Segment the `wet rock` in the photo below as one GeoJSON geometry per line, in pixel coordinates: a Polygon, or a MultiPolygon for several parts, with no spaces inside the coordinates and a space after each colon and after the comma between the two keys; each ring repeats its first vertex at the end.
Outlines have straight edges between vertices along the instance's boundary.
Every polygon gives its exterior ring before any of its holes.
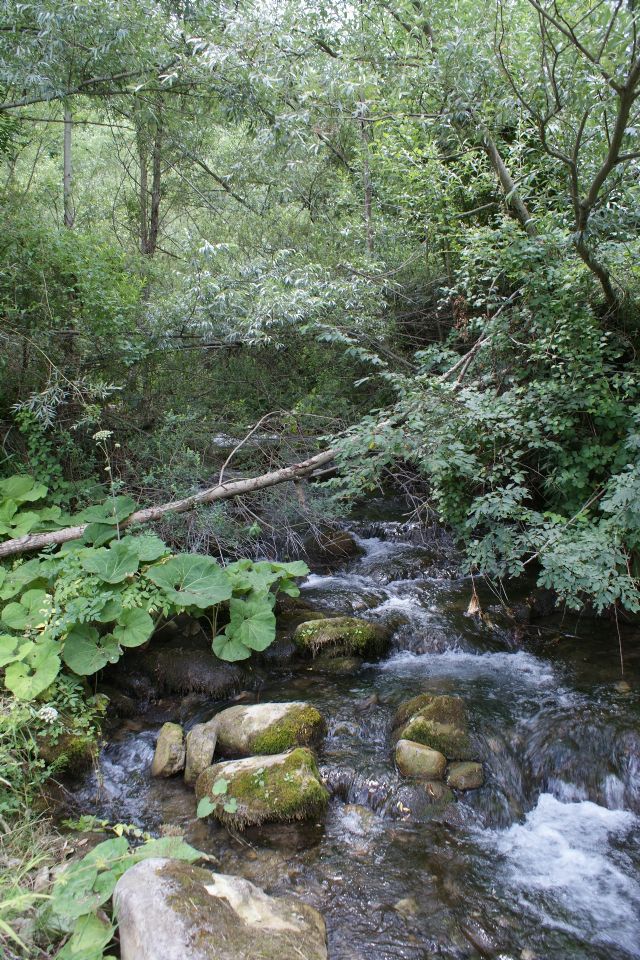
{"type": "Polygon", "coordinates": [[[181,694],[202,693],[214,699],[223,699],[248,685],[249,676],[245,670],[237,664],[223,662],[212,653],[210,640],[200,631],[197,636],[169,635],[161,643],[152,642],[148,648],[127,650],[117,663],[105,670],[105,680],[109,685],[141,700],[154,699],[161,695],[175,693],[181,694]]]}
{"type": "Polygon", "coordinates": [[[452,788],[458,790],[468,790],[480,788],[484,782],[484,775],[482,763],[472,762],[459,762],[451,764],[448,770],[446,780],[447,784],[452,788]]]}
{"type": "Polygon", "coordinates": [[[258,754],[263,755],[277,754],[296,746],[305,746],[319,741],[325,733],[326,727],[323,717],[313,706],[303,702],[265,703],[230,707],[218,714],[204,727],[216,731],[218,749],[226,756],[246,757],[258,754]]]}
{"type": "Polygon", "coordinates": [[[183,732],[182,728],[179,724],[168,722],[161,727],[156,744],[151,770],[152,776],[167,778],[181,771],[185,764],[185,750],[183,732]]]}
{"type": "Polygon", "coordinates": [[[321,532],[317,537],[306,542],[305,547],[311,565],[316,568],[330,569],[357,557],[362,555],[363,551],[358,544],[353,534],[345,530],[327,530],[321,532]]]}
{"type": "Polygon", "coordinates": [[[136,716],[139,711],[137,703],[133,697],[114,687],[100,685],[100,692],[107,697],[108,701],[107,708],[107,715],[127,718],[136,716]]]}
{"type": "Polygon", "coordinates": [[[399,708],[394,719],[393,739],[397,741],[401,739],[413,741],[429,747],[441,753],[450,760],[470,760],[474,758],[474,750],[468,735],[465,705],[461,698],[455,696],[443,695],[422,694],[402,704],[399,708]]]}
{"type": "Polygon", "coordinates": [[[419,910],[417,900],[413,897],[407,897],[399,900],[395,903],[393,909],[401,916],[407,919],[417,914],[419,910]]]}
{"type": "Polygon", "coordinates": [[[315,656],[321,653],[335,657],[358,656],[369,659],[381,656],[385,653],[389,642],[389,632],[386,628],[358,618],[350,617],[337,617],[316,621],[306,622],[299,625],[294,634],[294,641],[300,650],[315,656]]]}
{"type": "Polygon", "coordinates": [[[447,761],[443,754],[424,745],[401,738],[396,745],[395,756],[396,765],[402,775],[432,780],[442,780],[445,772],[447,761]]]}
{"type": "Polygon", "coordinates": [[[207,728],[206,724],[197,724],[187,734],[185,743],[186,755],[184,773],[184,779],[187,784],[195,784],[198,777],[212,763],[217,737],[215,729],[207,728]]]}
{"type": "Polygon", "coordinates": [[[356,836],[362,837],[368,835],[376,824],[376,816],[370,808],[360,804],[345,804],[342,810],[343,820],[343,824],[347,832],[356,836]]]}
{"type": "Polygon", "coordinates": [[[291,639],[287,636],[276,639],[260,656],[261,660],[271,665],[276,665],[287,664],[295,658],[298,653],[298,649],[291,639]]]}
{"type": "Polygon", "coordinates": [[[212,806],[211,815],[233,827],[240,829],[265,822],[284,822],[317,818],[325,812],[328,801],[328,792],[322,783],[313,753],[304,747],[273,756],[263,756],[216,763],[202,773],[196,783],[196,795],[198,802],[207,796],[212,806]],[[213,793],[217,781],[227,781],[224,793],[213,793]]]}
{"type": "Polygon", "coordinates": [[[134,865],[118,881],[114,893],[114,907],[119,926],[121,960],[237,960],[242,957],[288,960],[327,960],[326,931],[322,916],[313,908],[297,900],[270,897],[246,879],[211,872],[179,861],[152,858],[134,865]]]}
{"type": "Polygon", "coordinates": [[[310,668],[315,672],[337,675],[347,675],[356,672],[362,665],[362,659],[357,657],[333,657],[327,654],[321,654],[314,659],[310,668]]]}
{"type": "Polygon", "coordinates": [[[498,947],[494,939],[476,920],[470,918],[460,923],[460,928],[466,938],[479,953],[484,957],[492,957],[496,954],[498,947]]]}

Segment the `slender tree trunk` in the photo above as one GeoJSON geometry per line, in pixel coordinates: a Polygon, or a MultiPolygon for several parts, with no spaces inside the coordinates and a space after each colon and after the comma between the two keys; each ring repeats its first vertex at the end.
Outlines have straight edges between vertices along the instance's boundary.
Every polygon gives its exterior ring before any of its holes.
{"type": "Polygon", "coordinates": [[[161,181],[161,167],[163,132],[161,121],[158,121],[155,131],[152,153],[152,178],[150,202],[149,225],[148,229],[146,254],[151,257],[155,254],[158,242],[160,223],[161,181]]]}
{"type": "Polygon", "coordinates": [[[361,96],[359,105],[360,125],[360,132],[362,147],[363,181],[363,216],[365,231],[366,248],[369,255],[373,254],[374,244],[374,236],[372,214],[372,188],[369,155],[369,134],[366,121],[366,105],[361,96]]]}
{"type": "Polygon", "coordinates": [[[483,148],[488,157],[503,191],[507,208],[513,213],[527,234],[532,237],[537,236],[537,231],[532,217],[526,205],[522,199],[496,144],[488,130],[485,128],[481,130],[483,148]]]}
{"type": "Polygon", "coordinates": [[[63,149],[63,192],[64,226],[68,229],[72,229],[75,221],[75,212],[72,194],[72,114],[69,106],[65,103],[64,108],[63,149]]]}
{"type": "Polygon", "coordinates": [[[139,130],[137,137],[139,164],[139,236],[140,250],[143,255],[147,253],[148,241],[148,166],[146,144],[143,130],[139,130]]]}

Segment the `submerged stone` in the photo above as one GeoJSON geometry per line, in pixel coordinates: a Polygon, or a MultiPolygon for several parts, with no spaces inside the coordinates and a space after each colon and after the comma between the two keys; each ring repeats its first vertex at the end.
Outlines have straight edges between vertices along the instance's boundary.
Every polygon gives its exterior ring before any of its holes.
{"type": "Polygon", "coordinates": [[[299,648],[315,657],[320,653],[335,657],[356,656],[370,658],[382,656],[387,650],[389,639],[389,631],[380,625],[354,617],[335,617],[316,621],[304,622],[297,627],[294,636],[294,641],[299,648]]]}
{"type": "Polygon", "coordinates": [[[267,822],[285,822],[317,818],[325,812],[328,801],[328,792],[322,783],[313,753],[308,748],[297,748],[289,752],[272,756],[261,756],[216,763],[202,773],[196,783],[196,795],[198,802],[207,796],[212,808],[209,815],[238,829],[267,822]]]}
{"type": "Polygon", "coordinates": [[[277,754],[296,746],[305,746],[319,741],[325,733],[326,727],[324,719],[316,708],[300,701],[284,703],[267,703],[233,706],[223,711],[205,725],[205,729],[215,730],[218,748],[226,756],[244,756],[277,754]]]}
{"type": "Polygon", "coordinates": [[[397,710],[393,722],[393,727],[396,728],[406,723],[413,717],[419,714],[426,719],[434,720],[440,723],[452,723],[462,728],[466,728],[466,710],[464,702],[460,697],[448,695],[439,695],[424,693],[402,703],[397,710]]]}
{"type": "Polygon", "coordinates": [[[447,784],[454,789],[461,790],[468,790],[480,788],[484,782],[484,773],[482,764],[475,762],[458,762],[450,765],[446,779],[447,784]]]}
{"type": "Polygon", "coordinates": [[[181,771],[185,764],[185,751],[183,729],[179,724],[168,722],[161,727],[156,744],[151,770],[152,776],[167,778],[181,771]]]}
{"type": "Polygon", "coordinates": [[[443,779],[447,763],[446,757],[441,753],[419,743],[402,739],[396,744],[395,757],[396,763],[400,772],[403,776],[409,776],[432,780],[439,780],[443,779]]]}
{"type": "Polygon", "coordinates": [[[216,873],[179,861],[151,857],[131,867],[119,880],[114,890],[114,910],[118,920],[121,960],[239,960],[245,958],[268,960],[327,960],[325,924],[321,914],[313,908],[297,900],[269,896],[249,881],[242,878],[216,873]]]}

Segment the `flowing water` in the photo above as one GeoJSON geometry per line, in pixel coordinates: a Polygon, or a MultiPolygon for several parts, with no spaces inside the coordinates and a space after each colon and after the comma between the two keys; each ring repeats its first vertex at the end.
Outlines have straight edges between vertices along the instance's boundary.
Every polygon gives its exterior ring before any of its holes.
{"type": "MultiPolygon", "coordinates": [[[[154,829],[168,823],[182,827],[191,842],[218,858],[217,870],[244,875],[275,895],[298,896],[319,908],[327,920],[330,960],[413,960],[491,957],[516,960],[625,960],[640,957],[640,660],[630,641],[621,685],[616,625],[561,621],[519,638],[490,607],[495,598],[481,593],[486,619],[465,617],[472,584],[456,576],[455,558],[413,542],[412,530],[397,523],[382,522],[360,526],[362,556],[334,575],[311,575],[303,587],[303,597],[325,613],[350,613],[394,626],[391,654],[384,660],[342,675],[322,672],[309,663],[274,667],[265,675],[260,700],[307,699],[325,714],[330,730],[318,758],[332,798],[324,824],[264,827],[235,838],[222,827],[195,820],[195,796],[178,780],[153,782],[148,774],[159,722],[123,723],[102,756],[99,781],[92,777],[78,788],[77,799],[83,811],[154,829]],[[395,770],[389,736],[390,721],[397,703],[424,690],[463,696],[486,775],[484,788],[464,794],[444,810],[428,798],[423,787],[401,780],[395,770]]],[[[187,728],[229,704],[199,702],[186,721],[187,728]]]]}

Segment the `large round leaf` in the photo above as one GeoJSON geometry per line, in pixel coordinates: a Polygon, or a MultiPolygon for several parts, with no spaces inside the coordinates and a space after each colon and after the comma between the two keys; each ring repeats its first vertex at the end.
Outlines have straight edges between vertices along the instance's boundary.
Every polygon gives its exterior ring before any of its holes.
{"type": "Polygon", "coordinates": [[[22,637],[5,634],[0,636],[0,668],[5,666],[9,663],[23,659],[26,655],[34,646],[33,641],[25,641],[22,637]]]}
{"type": "Polygon", "coordinates": [[[171,558],[165,563],[154,566],[146,573],[150,580],[158,586],[172,603],[186,607],[192,606],[205,609],[230,598],[232,593],[231,580],[213,558],[186,554],[171,558]]]}
{"type": "Polygon", "coordinates": [[[25,475],[16,475],[0,481],[0,494],[3,498],[12,499],[17,503],[28,502],[32,502],[40,499],[46,495],[48,490],[44,484],[36,482],[33,477],[25,475]]]}
{"type": "Polygon", "coordinates": [[[232,662],[247,659],[251,656],[252,651],[237,639],[229,637],[223,633],[215,637],[213,641],[212,648],[217,657],[228,662],[232,662]]]}
{"type": "Polygon", "coordinates": [[[113,584],[121,582],[136,573],[139,564],[138,553],[124,542],[114,542],[107,548],[101,548],[89,552],[82,562],[84,568],[87,572],[96,574],[103,581],[113,584]]]}
{"type": "Polygon", "coordinates": [[[80,522],[115,525],[121,522],[129,516],[135,511],[137,505],[129,496],[121,495],[108,500],[101,504],[90,506],[83,510],[75,519],[80,522]]]}
{"type": "Polygon", "coordinates": [[[111,634],[101,638],[95,628],[82,624],[78,624],[70,631],[65,642],[63,652],[63,660],[71,670],[80,675],[90,675],[95,673],[111,662],[115,662],[119,659],[120,653],[119,644],[111,634]]]}
{"type": "Polygon", "coordinates": [[[234,599],[230,601],[230,621],[225,629],[225,633],[228,638],[239,642],[251,650],[263,651],[273,642],[275,635],[276,620],[270,603],[266,598],[261,601],[245,601],[234,599]]]}
{"type": "Polygon", "coordinates": [[[113,634],[119,644],[125,647],[138,647],[147,641],[153,632],[155,625],[150,615],[144,610],[140,608],[126,610],[120,615],[118,625],[113,629],[113,634]]]}
{"type": "Polygon", "coordinates": [[[43,626],[51,611],[53,603],[51,598],[44,590],[32,589],[25,592],[18,602],[9,603],[3,610],[1,616],[2,622],[13,630],[22,631],[30,629],[36,629],[43,626]]]}
{"type": "Polygon", "coordinates": [[[21,661],[14,662],[8,665],[5,672],[5,685],[18,699],[27,700],[33,699],[45,690],[55,679],[60,669],[59,646],[55,641],[45,641],[34,646],[21,661]]]}
{"type": "Polygon", "coordinates": [[[150,563],[168,554],[170,550],[161,538],[153,534],[143,534],[135,536],[126,536],[120,541],[135,550],[141,562],[150,563]]]}

